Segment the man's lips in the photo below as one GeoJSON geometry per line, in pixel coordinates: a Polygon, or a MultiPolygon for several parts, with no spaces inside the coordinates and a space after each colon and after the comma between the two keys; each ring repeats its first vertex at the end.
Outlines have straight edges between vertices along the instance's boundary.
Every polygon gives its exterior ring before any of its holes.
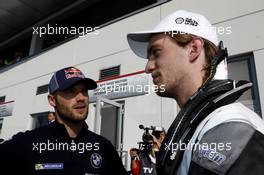
{"type": "Polygon", "coordinates": [[[73,108],[75,109],[82,110],[80,109],[85,109],[86,107],[86,105],[84,104],[77,104],[79,105],[74,105],[73,108]]]}
{"type": "Polygon", "coordinates": [[[79,106],[75,106],[74,109],[77,113],[83,114],[87,109],[87,106],[85,105],[77,105],[79,106]]]}

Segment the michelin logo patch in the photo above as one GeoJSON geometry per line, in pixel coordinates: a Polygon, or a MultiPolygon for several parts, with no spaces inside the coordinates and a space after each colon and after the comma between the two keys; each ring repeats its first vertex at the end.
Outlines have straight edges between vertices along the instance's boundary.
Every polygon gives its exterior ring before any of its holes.
{"type": "Polygon", "coordinates": [[[35,164],[35,170],[44,170],[59,169],[63,169],[63,163],[43,163],[41,164],[35,164]]]}
{"type": "Polygon", "coordinates": [[[95,168],[100,168],[102,164],[102,159],[101,155],[97,153],[93,153],[90,157],[90,161],[92,166],[95,168]]]}

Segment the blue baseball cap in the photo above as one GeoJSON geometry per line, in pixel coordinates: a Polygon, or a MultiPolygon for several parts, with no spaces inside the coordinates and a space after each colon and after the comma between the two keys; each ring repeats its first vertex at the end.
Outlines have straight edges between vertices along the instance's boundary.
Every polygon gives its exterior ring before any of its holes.
{"type": "Polygon", "coordinates": [[[57,91],[62,91],[67,89],[79,82],[84,82],[86,85],[88,90],[95,89],[97,88],[97,83],[93,80],[89,78],[86,78],[82,72],[78,69],[74,67],[68,67],[57,71],[58,72],[55,72],[51,79],[49,83],[49,93],[52,94],[57,91]]]}

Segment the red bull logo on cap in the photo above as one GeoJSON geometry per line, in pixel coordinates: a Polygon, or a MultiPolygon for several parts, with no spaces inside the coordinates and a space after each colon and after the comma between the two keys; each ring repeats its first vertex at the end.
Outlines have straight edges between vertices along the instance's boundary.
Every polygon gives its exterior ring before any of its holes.
{"type": "Polygon", "coordinates": [[[75,78],[85,78],[85,77],[81,71],[79,69],[75,68],[71,67],[73,68],[70,68],[63,71],[65,71],[65,75],[66,79],[75,78]]]}

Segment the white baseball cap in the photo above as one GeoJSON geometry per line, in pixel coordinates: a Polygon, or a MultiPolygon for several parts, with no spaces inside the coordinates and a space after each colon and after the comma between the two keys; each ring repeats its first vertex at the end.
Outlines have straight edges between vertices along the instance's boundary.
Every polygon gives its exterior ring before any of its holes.
{"type": "Polygon", "coordinates": [[[169,15],[163,19],[161,21],[153,30],[143,31],[131,33],[127,34],[127,36],[128,42],[130,47],[136,55],[143,58],[147,58],[147,50],[148,44],[151,34],[163,33],[167,33],[172,35],[181,34],[190,34],[198,36],[203,38],[211,42],[217,46],[219,42],[218,43],[218,39],[217,34],[215,29],[210,23],[203,15],[182,10],[179,10],[169,15]]]}

